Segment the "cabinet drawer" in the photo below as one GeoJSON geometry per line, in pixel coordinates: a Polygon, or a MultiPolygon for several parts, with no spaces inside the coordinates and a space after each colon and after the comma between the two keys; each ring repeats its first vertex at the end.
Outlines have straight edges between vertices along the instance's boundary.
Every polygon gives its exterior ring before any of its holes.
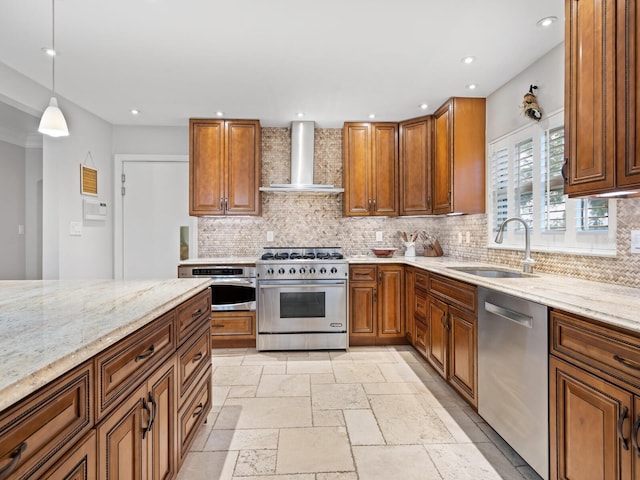
{"type": "Polygon", "coordinates": [[[427,299],[426,294],[420,291],[416,291],[415,298],[415,307],[414,309],[416,317],[421,319],[426,320],[427,314],[427,299]]]}
{"type": "Polygon", "coordinates": [[[188,397],[178,414],[178,428],[179,464],[182,464],[197,433],[198,428],[205,420],[212,405],[211,386],[212,388],[212,369],[208,368],[200,379],[196,387],[188,397]]]}
{"type": "Polygon", "coordinates": [[[211,298],[211,289],[207,288],[206,290],[196,295],[196,296],[182,304],[177,309],[177,328],[178,344],[182,343],[189,335],[192,332],[200,326],[206,316],[207,323],[210,315],[212,299],[211,298]]]}
{"type": "Polygon", "coordinates": [[[202,370],[211,365],[211,334],[208,326],[196,333],[192,339],[186,344],[181,347],[178,352],[180,396],[181,399],[187,392],[189,388],[197,379],[202,370]]]}
{"type": "Polygon", "coordinates": [[[598,325],[571,314],[553,310],[550,314],[552,327],[551,353],[570,360],[592,371],[596,370],[607,373],[635,387],[640,389],[640,338],[598,325]]]}
{"type": "Polygon", "coordinates": [[[174,312],[170,312],[151,323],[129,337],[111,347],[96,357],[97,384],[98,394],[97,417],[101,418],[108,410],[114,406],[120,396],[131,392],[139,381],[143,379],[143,374],[158,366],[162,361],[175,352],[175,339],[174,312]]]}
{"type": "Polygon", "coordinates": [[[416,272],[415,277],[415,287],[426,291],[428,288],[428,275],[429,274],[416,272]]]}
{"type": "Polygon", "coordinates": [[[418,350],[424,354],[426,351],[427,327],[425,323],[416,318],[415,330],[416,331],[415,338],[415,346],[418,350]]]}
{"type": "Polygon", "coordinates": [[[376,282],[376,267],[371,265],[365,265],[361,266],[350,266],[350,281],[359,281],[376,282]]]}
{"type": "Polygon", "coordinates": [[[93,395],[93,366],[90,361],[44,387],[37,393],[11,407],[0,415],[0,472],[4,471],[6,476],[1,478],[23,479],[28,477],[39,478],[41,472],[60,457],[67,445],[72,445],[93,427],[94,421],[93,411],[91,407],[93,395]]]}
{"type": "Polygon", "coordinates": [[[441,299],[446,303],[471,312],[477,316],[477,287],[450,278],[432,274],[429,277],[429,293],[441,299]]]}
{"type": "Polygon", "coordinates": [[[211,334],[215,336],[237,335],[250,336],[255,336],[254,326],[255,322],[255,313],[237,312],[239,313],[217,314],[213,314],[211,317],[211,334]]]}

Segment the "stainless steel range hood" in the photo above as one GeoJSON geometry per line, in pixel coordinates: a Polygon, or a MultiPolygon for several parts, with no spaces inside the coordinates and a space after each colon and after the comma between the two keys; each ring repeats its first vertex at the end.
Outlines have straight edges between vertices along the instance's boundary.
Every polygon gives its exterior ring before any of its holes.
{"type": "Polygon", "coordinates": [[[297,193],[326,194],[343,193],[344,189],[331,185],[315,184],[313,180],[314,162],[314,138],[315,122],[311,121],[295,121],[291,123],[291,184],[272,184],[268,187],[260,187],[259,191],[277,193],[297,193]]]}

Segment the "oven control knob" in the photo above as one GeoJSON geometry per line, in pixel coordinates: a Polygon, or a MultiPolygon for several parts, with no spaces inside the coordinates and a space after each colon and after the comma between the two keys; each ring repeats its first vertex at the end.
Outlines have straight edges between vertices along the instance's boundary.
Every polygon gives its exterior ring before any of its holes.
{"type": "Polygon", "coordinates": [[[267,270],[267,274],[269,275],[273,275],[274,273],[274,269],[272,268],[268,268],[267,270]]]}
{"type": "Polygon", "coordinates": [[[323,266],[320,270],[320,274],[325,274],[326,272],[326,270],[323,266]]]}
{"type": "Polygon", "coordinates": [[[289,271],[290,274],[295,274],[296,270],[293,268],[292,267],[289,271]]]}
{"type": "Polygon", "coordinates": [[[315,274],[316,272],[315,268],[313,267],[312,266],[309,270],[310,275],[311,274],[315,274]]]}
{"type": "Polygon", "coordinates": [[[303,267],[302,266],[299,270],[300,275],[301,274],[305,274],[306,273],[306,269],[303,267]]]}
{"type": "Polygon", "coordinates": [[[337,269],[336,267],[332,267],[331,269],[331,273],[334,274],[336,274],[338,270],[337,269]]]}
{"type": "Polygon", "coordinates": [[[278,272],[279,274],[283,274],[285,273],[285,269],[283,268],[279,268],[278,272]]]}

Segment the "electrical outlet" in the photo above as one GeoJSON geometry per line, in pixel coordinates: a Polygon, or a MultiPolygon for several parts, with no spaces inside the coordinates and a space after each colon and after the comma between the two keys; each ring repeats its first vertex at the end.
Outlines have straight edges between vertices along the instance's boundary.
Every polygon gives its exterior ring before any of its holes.
{"type": "Polygon", "coordinates": [[[382,242],[383,240],[383,232],[381,231],[376,231],[375,233],[376,237],[376,241],[378,242],[382,242]]]}
{"type": "Polygon", "coordinates": [[[80,236],[82,235],[82,231],[83,223],[81,222],[71,221],[70,224],[69,231],[69,235],[72,236],[80,236]]]}
{"type": "Polygon", "coordinates": [[[640,230],[632,230],[631,233],[631,253],[636,254],[640,254],[640,230]]]}
{"type": "Polygon", "coordinates": [[[466,237],[465,242],[466,244],[470,244],[471,236],[470,231],[467,231],[466,233],[466,237]]]}
{"type": "Polygon", "coordinates": [[[268,231],[267,234],[267,241],[269,242],[273,242],[274,240],[274,232],[272,231],[268,231]]]}

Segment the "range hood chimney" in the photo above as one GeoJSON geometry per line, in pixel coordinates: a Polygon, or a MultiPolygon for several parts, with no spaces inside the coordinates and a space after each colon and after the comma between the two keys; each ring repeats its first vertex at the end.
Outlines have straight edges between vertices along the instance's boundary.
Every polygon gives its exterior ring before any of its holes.
{"type": "Polygon", "coordinates": [[[268,187],[260,187],[260,191],[278,193],[340,193],[344,192],[344,188],[338,188],[333,185],[325,185],[315,184],[313,179],[314,171],[314,138],[315,122],[311,121],[295,121],[291,123],[291,143],[290,184],[272,184],[268,187]]]}

